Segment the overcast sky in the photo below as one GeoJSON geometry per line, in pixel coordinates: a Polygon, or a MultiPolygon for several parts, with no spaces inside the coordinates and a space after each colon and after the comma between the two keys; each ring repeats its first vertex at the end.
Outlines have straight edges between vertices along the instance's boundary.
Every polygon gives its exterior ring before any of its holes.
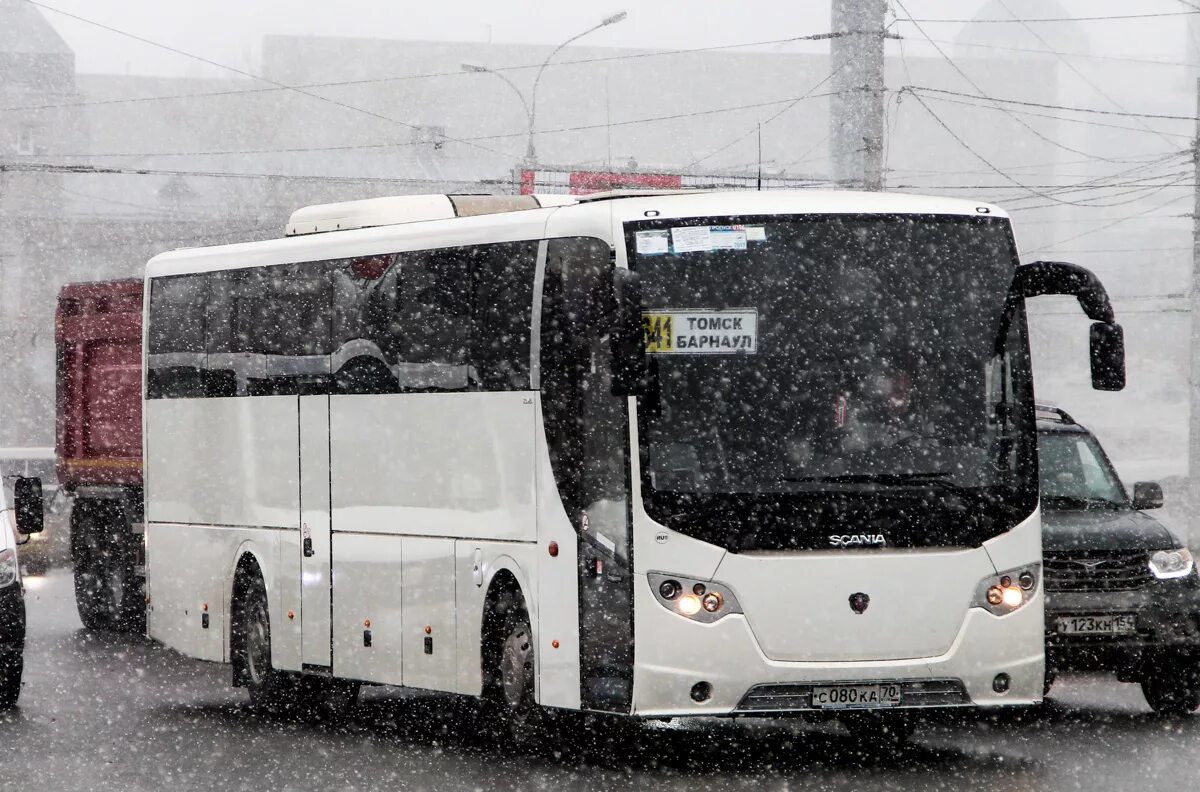
{"type": "MultiPolygon", "coordinates": [[[[302,34],[413,39],[556,44],[616,11],[628,10],[629,19],[588,36],[587,44],[652,48],[695,47],[766,40],[827,31],[830,0],[485,0],[453,0],[441,3],[405,0],[47,0],[45,4],[224,63],[253,70],[262,37],[269,34],[302,34]]],[[[76,51],[79,71],[224,77],[220,71],[45,10],[45,14],[76,51]]],[[[1186,17],[1151,19],[1071,23],[1070,27],[1086,31],[1093,52],[1182,61],[1185,51],[1186,17]]],[[[1166,12],[1186,10],[1181,0],[1060,0],[1070,16],[1166,12]]],[[[986,0],[901,0],[915,17],[958,18],[974,16],[986,0]]],[[[1005,0],[1021,16],[1042,16],[1053,6],[1052,0],[1005,0]]],[[[962,26],[954,24],[926,24],[927,31],[935,37],[952,38],[962,26]]],[[[1043,25],[1038,28],[1053,38],[1056,25],[1043,25]]],[[[920,51],[919,41],[912,41],[909,53],[920,51]]],[[[896,29],[918,36],[908,24],[896,29]]],[[[808,47],[828,48],[824,41],[808,47]]]]}

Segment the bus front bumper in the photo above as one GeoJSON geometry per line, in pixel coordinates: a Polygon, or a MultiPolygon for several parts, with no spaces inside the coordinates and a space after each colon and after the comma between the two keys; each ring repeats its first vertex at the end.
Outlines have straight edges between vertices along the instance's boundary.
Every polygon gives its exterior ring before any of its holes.
{"type": "Polygon", "coordinates": [[[999,618],[979,608],[968,609],[961,628],[950,648],[940,656],[910,659],[845,662],[789,662],[769,660],[760,649],[745,617],[736,613],[711,624],[696,623],[654,604],[637,612],[633,712],[643,717],[723,716],[754,716],[826,711],[811,706],[814,686],[901,683],[900,704],[889,709],[926,709],[950,707],[994,707],[1035,705],[1042,700],[1045,669],[1041,596],[1014,613],[999,618]],[[697,701],[698,692],[708,696],[697,701]]]}

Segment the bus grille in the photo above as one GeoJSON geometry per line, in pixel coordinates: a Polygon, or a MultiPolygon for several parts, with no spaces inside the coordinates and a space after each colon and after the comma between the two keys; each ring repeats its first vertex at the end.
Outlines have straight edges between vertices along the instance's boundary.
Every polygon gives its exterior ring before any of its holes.
{"type": "Polygon", "coordinates": [[[1148,566],[1148,553],[1144,551],[1109,551],[1105,552],[1057,553],[1044,553],[1043,561],[1046,591],[1070,591],[1093,592],[1137,590],[1151,583],[1153,578],[1148,566]]]}
{"type": "MultiPolygon", "coordinates": [[[[739,704],[735,711],[739,713],[777,713],[813,710],[811,702],[813,683],[783,683],[758,685],[750,689],[739,704]]],[[[910,680],[901,682],[901,699],[900,708],[958,706],[971,704],[961,681],[952,679],[910,680]]]]}

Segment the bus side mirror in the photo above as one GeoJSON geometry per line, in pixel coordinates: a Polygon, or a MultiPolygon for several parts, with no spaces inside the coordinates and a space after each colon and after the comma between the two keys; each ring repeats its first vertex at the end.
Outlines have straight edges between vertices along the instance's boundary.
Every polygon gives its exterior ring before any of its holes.
{"type": "Polygon", "coordinates": [[[14,508],[16,516],[17,530],[20,534],[29,535],[42,532],[44,527],[44,509],[41,478],[20,477],[16,479],[14,487],[14,508]]]}
{"type": "Polygon", "coordinates": [[[614,320],[610,333],[612,360],[611,383],[613,396],[634,396],[643,394],[646,387],[647,371],[642,312],[641,285],[637,274],[627,269],[615,268],[613,272],[613,294],[615,303],[614,320]]]}
{"type": "Polygon", "coordinates": [[[1123,329],[1119,324],[1098,322],[1091,325],[1090,332],[1090,362],[1092,386],[1095,390],[1108,391],[1122,391],[1126,384],[1125,354],[1123,329]]]}

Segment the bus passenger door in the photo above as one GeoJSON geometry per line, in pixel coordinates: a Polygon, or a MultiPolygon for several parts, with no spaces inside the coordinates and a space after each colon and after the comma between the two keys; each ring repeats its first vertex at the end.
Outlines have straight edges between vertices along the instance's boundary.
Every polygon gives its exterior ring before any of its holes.
{"type": "Polygon", "coordinates": [[[331,546],[330,491],[329,396],[300,396],[300,475],[301,561],[301,627],[302,661],[305,666],[331,667],[331,546]]]}

